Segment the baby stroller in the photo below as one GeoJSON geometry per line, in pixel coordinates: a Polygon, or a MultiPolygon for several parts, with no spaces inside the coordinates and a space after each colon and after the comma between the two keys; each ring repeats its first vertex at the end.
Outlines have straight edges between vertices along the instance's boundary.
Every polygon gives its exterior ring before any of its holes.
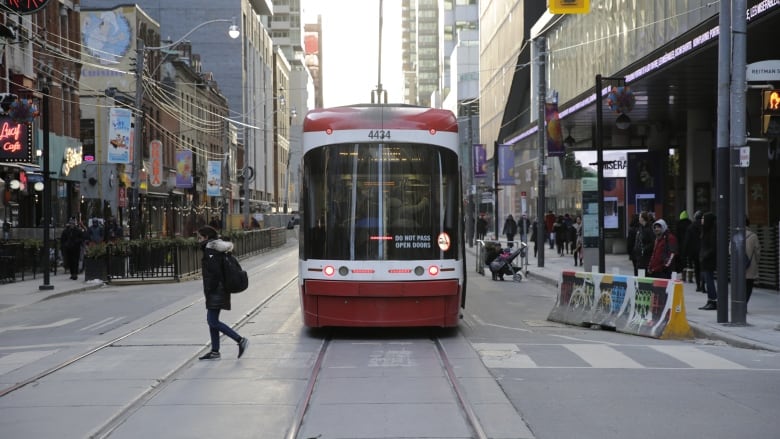
{"type": "Polygon", "coordinates": [[[489,266],[492,276],[492,280],[504,280],[504,275],[512,276],[512,280],[520,282],[522,279],[521,269],[513,265],[513,262],[518,256],[523,255],[526,247],[525,243],[521,243],[519,247],[513,251],[510,249],[504,249],[494,260],[490,262],[489,266]]]}

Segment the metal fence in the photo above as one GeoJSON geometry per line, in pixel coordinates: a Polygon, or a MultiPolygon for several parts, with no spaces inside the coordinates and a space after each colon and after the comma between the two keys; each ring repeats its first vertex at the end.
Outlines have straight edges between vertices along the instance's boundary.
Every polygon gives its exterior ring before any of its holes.
{"type": "MultiPolygon", "coordinates": [[[[131,247],[117,255],[117,249],[109,245],[107,257],[94,260],[99,266],[95,267],[88,266],[92,263],[85,260],[85,276],[86,280],[95,279],[103,279],[109,282],[129,280],[141,281],[152,280],[167,281],[177,281],[184,277],[200,274],[202,253],[199,247],[190,245],[183,245],[157,246],[151,245],[131,247]]],[[[286,230],[276,228],[245,232],[231,239],[234,245],[233,254],[240,259],[255,255],[283,245],[286,241],[286,230]]]]}
{"type": "MultiPolygon", "coordinates": [[[[43,274],[44,256],[42,252],[42,248],[38,246],[27,246],[21,241],[7,241],[0,244],[0,283],[13,282],[19,280],[24,280],[28,277],[36,278],[38,274],[43,274]]],[[[50,244],[49,261],[49,265],[53,275],[57,273],[58,266],[60,262],[59,240],[53,239],[50,244]]]]}

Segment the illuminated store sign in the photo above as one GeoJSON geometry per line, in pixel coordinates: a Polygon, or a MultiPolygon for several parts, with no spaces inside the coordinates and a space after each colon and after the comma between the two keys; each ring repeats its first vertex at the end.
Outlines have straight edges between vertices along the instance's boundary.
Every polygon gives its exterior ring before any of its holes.
{"type": "Polygon", "coordinates": [[[32,147],[30,135],[31,128],[29,124],[16,122],[8,116],[0,117],[0,161],[9,162],[23,162],[32,163],[33,159],[32,154],[32,147]]]}

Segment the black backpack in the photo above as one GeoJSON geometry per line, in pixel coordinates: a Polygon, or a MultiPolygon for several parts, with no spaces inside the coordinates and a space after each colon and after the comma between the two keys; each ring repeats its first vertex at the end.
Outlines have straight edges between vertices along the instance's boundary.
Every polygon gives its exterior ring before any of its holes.
{"type": "Polygon", "coordinates": [[[242,292],[248,288],[248,276],[247,272],[243,270],[239,262],[232,253],[225,253],[223,260],[223,286],[225,291],[232,294],[242,292]]]}

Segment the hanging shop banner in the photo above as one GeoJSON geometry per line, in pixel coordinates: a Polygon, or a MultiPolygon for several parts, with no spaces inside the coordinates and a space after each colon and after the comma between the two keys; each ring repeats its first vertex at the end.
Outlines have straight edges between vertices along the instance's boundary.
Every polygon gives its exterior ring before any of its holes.
{"type": "Polygon", "coordinates": [[[158,187],[162,185],[163,179],[163,149],[162,142],[158,140],[154,140],[150,142],[149,150],[150,150],[151,169],[150,184],[154,187],[158,187]]]}
{"type": "Polygon", "coordinates": [[[221,195],[220,191],[221,187],[221,161],[208,161],[207,168],[207,196],[217,197],[221,195]]]}
{"type": "Polygon", "coordinates": [[[547,152],[549,157],[561,156],[565,156],[565,148],[563,142],[561,123],[559,118],[557,96],[555,102],[545,102],[545,119],[547,126],[547,152]]]}
{"type": "Polygon", "coordinates": [[[498,145],[498,174],[498,185],[515,185],[515,178],[513,174],[514,162],[514,152],[511,145],[498,145]]]}
{"type": "Polygon", "coordinates": [[[184,150],[176,152],[176,188],[193,188],[192,169],[193,160],[192,157],[192,151],[188,150],[184,150]]]}
{"type": "Polygon", "coordinates": [[[129,164],[131,159],[130,151],[131,147],[131,110],[122,108],[111,108],[109,114],[109,131],[108,135],[109,141],[107,163],[114,163],[129,164]]]}
{"type": "Polygon", "coordinates": [[[8,116],[0,117],[0,161],[5,162],[21,162],[32,163],[33,159],[31,139],[29,135],[30,127],[29,123],[17,122],[8,116]]]}
{"type": "Polygon", "coordinates": [[[474,158],[474,177],[486,177],[486,166],[487,162],[485,144],[473,144],[474,158]]]}

